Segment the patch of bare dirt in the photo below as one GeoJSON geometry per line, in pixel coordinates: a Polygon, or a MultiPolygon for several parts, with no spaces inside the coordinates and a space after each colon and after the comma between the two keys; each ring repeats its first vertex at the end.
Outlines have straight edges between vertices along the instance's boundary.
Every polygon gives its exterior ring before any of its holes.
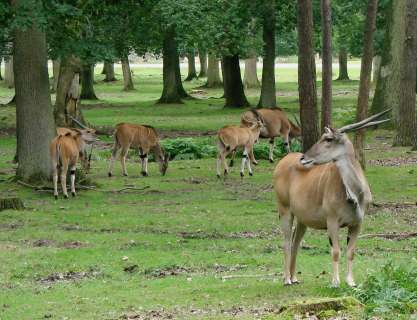
{"type": "Polygon", "coordinates": [[[381,233],[365,234],[358,236],[361,238],[381,238],[391,240],[396,240],[398,241],[407,239],[415,237],[417,237],[417,232],[393,232],[391,233],[381,233]]]}
{"type": "Polygon", "coordinates": [[[61,244],[62,249],[63,248],[68,249],[74,249],[84,247],[86,246],[86,244],[79,241],[67,241],[61,244]]]}
{"type": "Polygon", "coordinates": [[[36,247],[50,247],[55,245],[55,242],[53,240],[43,239],[39,239],[34,241],[31,243],[31,246],[36,247]]]}
{"type": "Polygon", "coordinates": [[[146,311],[139,313],[133,311],[129,312],[126,313],[121,316],[120,319],[131,320],[144,320],[165,319],[174,319],[174,313],[168,312],[163,309],[159,310],[154,310],[146,311]]]}
{"type": "Polygon", "coordinates": [[[368,164],[377,166],[394,167],[402,166],[407,165],[417,165],[417,157],[412,156],[414,157],[396,157],[381,159],[377,159],[367,160],[368,164]]]}
{"type": "Polygon", "coordinates": [[[279,234],[280,234],[279,230],[273,230],[267,231],[263,230],[255,231],[241,231],[233,232],[225,234],[219,232],[215,230],[210,232],[206,232],[201,230],[191,232],[185,231],[178,232],[176,235],[184,239],[256,239],[254,238],[261,239],[268,239],[275,238],[279,234]]]}
{"type": "Polygon", "coordinates": [[[21,222],[17,223],[8,223],[10,224],[6,223],[0,224],[0,230],[14,230],[19,228],[23,226],[23,223],[19,223],[21,222]]]}
{"type": "Polygon", "coordinates": [[[373,203],[369,210],[370,215],[371,214],[380,211],[385,211],[391,213],[402,213],[413,209],[417,209],[417,202],[401,203],[392,203],[386,202],[388,203],[373,203]]]}
{"type": "Polygon", "coordinates": [[[147,269],[144,271],[144,275],[145,275],[152,278],[163,278],[169,276],[177,276],[183,274],[188,274],[193,272],[193,269],[192,269],[188,267],[173,265],[173,266],[164,267],[164,268],[147,269]]]}
{"type": "Polygon", "coordinates": [[[79,281],[88,278],[93,278],[97,277],[100,273],[96,270],[91,269],[87,271],[78,272],[72,271],[63,272],[59,272],[53,273],[43,278],[38,279],[38,281],[42,283],[48,285],[53,284],[58,282],[69,281],[79,281]]]}

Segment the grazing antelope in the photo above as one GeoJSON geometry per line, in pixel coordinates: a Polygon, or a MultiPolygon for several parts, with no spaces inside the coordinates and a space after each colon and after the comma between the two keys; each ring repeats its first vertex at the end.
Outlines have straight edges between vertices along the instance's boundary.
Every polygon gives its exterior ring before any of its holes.
{"type": "Polygon", "coordinates": [[[327,128],[319,141],[304,154],[294,153],[289,154],[280,161],[276,167],[273,176],[273,184],[277,199],[279,212],[284,239],[284,285],[290,285],[298,282],[295,269],[297,252],[307,227],[327,230],[330,243],[332,247],[333,271],[332,286],[339,286],[339,262],[340,250],[338,238],[340,228],[348,227],[347,246],[347,274],[346,281],[349,286],[355,286],[352,270],[355,246],[365,212],[372,200],[370,189],[360,165],[356,159],[353,146],[345,132],[357,130],[388,121],[389,120],[373,121],[389,111],[388,110],[354,124],[348,125],[336,130],[327,128]],[[295,229],[292,234],[293,217],[297,218],[295,229]]]}
{"type": "Polygon", "coordinates": [[[148,156],[149,152],[153,152],[154,155],[159,164],[160,173],[165,176],[168,166],[169,155],[166,155],[160,143],[158,135],[155,129],[151,126],[130,124],[126,123],[121,123],[117,125],[114,135],[115,140],[109,167],[108,176],[111,177],[114,164],[118,150],[121,150],[121,163],[123,175],[127,176],[126,166],[125,161],[130,147],[139,150],[139,154],[141,161],[141,174],[144,176],[148,176],[148,156]]]}
{"type": "Polygon", "coordinates": [[[76,165],[78,161],[80,153],[84,150],[86,144],[92,143],[97,140],[95,135],[95,131],[91,129],[69,129],[59,131],[62,133],[53,139],[50,144],[50,154],[52,159],[54,192],[55,199],[58,199],[57,181],[58,183],[58,172],[60,172],[62,190],[65,198],[68,198],[68,195],[66,185],[66,177],[68,169],[70,167],[71,183],[71,192],[74,197],[75,195],[75,177],[76,165]]]}
{"type": "Polygon", "coordinates": [[[264,128],[261,130],[260,137],[263,138],[269,138],[269,161],[273,163],[274,139],[277,137],[281,136],[284,141],[284,144],[288,152],[290,151],[290,139],[301,136],[301,128],[290,121],[284,111],[280,108],[276,107],[277,108],[268,108],[252,109],[245,112],[241,115],[241,126],[250,126],[252,122],[261,118],[264,124],[264,128]]]}
{"type": "Polygon", "coordinates": [[[260,132],[263,126],[262,121],[258,120],[253,122],[251,126],[249,127],[226,126],[219,130],[218,135],[219,142],[218,145],[217,170],[217,176],[220,177],[221,165],[223,162],[224,170],[224,174],[227,175],[229,171],[225,158],[231,152],[236,152],[237,147],[244,147],[240,173],[243,178],[244,174],[245,163],[248,169],[249,175],[252,176],[253,172],[249,163],[257,164],[253,154],[253,145],[258,141],[260,132]]]}

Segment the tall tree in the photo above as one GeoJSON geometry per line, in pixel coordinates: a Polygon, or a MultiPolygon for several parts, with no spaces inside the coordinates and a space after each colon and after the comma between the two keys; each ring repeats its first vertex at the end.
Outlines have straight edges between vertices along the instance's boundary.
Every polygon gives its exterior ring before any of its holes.
{"type": "Polygon", "coordinates": [[[115,78],[114,63],[111,61],[106,61],[104,64],[105,73],[105,77],[104,82],[112,82],[117,81],[116,76],[115,78]]]}
{"type": "Polygon", "coordinates": [[[239,61],[239,56],[236,54],[232,56],[224,56],[222,61],[224,70],[223,77],[224,87],[225,103],[225,107],[236,108],[249,106],[249,102],[247,100],[245,95],[242,81],[240,68],[239,61]]]}
{"type": "MultiPolygon", "coordinates": [[[[50,99],[47,63],[47,50],[45,33],[41,31],[35,18],[29,17],[24,29],[16,28],[14,32],[14,61],[13,65],[15,77],[16,105],[17,140],[18,167],[16,172],[17,178],[27,181],[49,179],[51,172],[51,162],[49,154],[49,143],[54,135],[54,129],[53,112],[50,99]]],[[[41,1],[35,0],[28,3],[22,0],[13,0],[12,5],[18,11],[23,5],[27,13],[42,7],[41,1]]]]}
{"type": "Polygon", "coordinates": [[[0,56],[0,80],[3,80],[1,69],[2,61],[3,58],[0,56]]]}
{"type": "Polygon", "coordinates": [[[82,65],[81,76],[81,83],[82,87],[81,94],[81,99],[97,100],[98,99],[95,93],[94,88],[94,65],[92,64],[87,64],[83,63],[82,65]]]}
{"type": "Polygon", "coordinates": [[[201,78],[207,77],[207,51],[203,49],[200,49],[199,52],[200,70],[198,77],[201,78]]]}
{"type": "Polygon", "coordinates": [[[348,69],[348,64],[347,66],[348,60],[348,53],[346,48],[342,47],[339,50],[338,56],[339,66],[339,75],[337,79],[335,80],[349,80],[348,69]]]}
{"type": "Polygon", "coordinates": [[[185,80],[183,81],[190,81],[198,77],[197,76],[197,75],[195,63],[195,55],[194,50],[193,50],[188,53],[187,53],[188,69],[188,74],[185,80]]]}
{"type": "Polygon", "coordinates": [[[122,70],[123,74],[124,86],[123,90],[125,91],[129,91],[134,90],[134,86],[132,78],[132,75],[130,67],[129,60],[127,55],[126,55],[121,58],[122,70]]]}
{"type": "Polygon", "coordinates": [[[54,59],[53,62],[53,81],[52,85],[51,92],[55,93],[57,89],[59,75],[60,63],[59,59],[54,59]]]}
{"type": "MultiPolygon", "coordinates": [[[[361,63],[360,81],[357,106],[356,119],[359,122],[367,117],[369,95],[371,79],[373,52],[373,39],[376,23],[376,16],[378,0],[369,0],[368,3],[365,23],[363,43],[363,51],[361,63]]],[[[366,164],[364,150],[365,130],[357,130],[355,134],[354,144],[357,158],[363,168],[365,168],[366,164]]]]}
{"type": "Polygon", "coordinates": [[[5,70],[4,77],[5,83],[8,88],[14,88],[14,73],[13,68],[14,70],[13,63],[13,56],[9,56],[5,58],[5,70]]]}
{"type": "Polygon", "coordinates": [[[247,88],[258,88],[260,87],[260,83],[258,79],[257,72],[257,58],[258,57],[255,56],[245,59],[244,80],[243,79],[244,87],[247,88]]]}
{"type": "Polygon", "coordinates": [[[215,55],[209,53],[208,58],[207,81],[204,87],[210,88],[223,87],[223,84],[220,77],[219,59],[217,59],[215,55]]]}
{"type": "Polygon", "coordinates": [[[332,44],[331,15],[331,0],[321,0],[321,14],[322,36],[322,98],[321,121],[321,128],[323,133],[325,127],[331,125],[332,105],[332,49],[331,42],[332,44]]]}
{"type": "Polygon", "coordinates": [[[306,151],[318,140],[319,136],[318,124],[317,103],[316,80],[316,72],[314,56],[313,39],[313,13],[311,0],[298,0],[298,5],[297,9],[298,17],[298,46],[299,50],[298,55],[298,78],[300,109],[300,116],[302,128],[303,150],[306,151]]]}
{"type": "Polygon", "coordinates": [[[263,58],[262,81],[260,100],[259,99],[258,107],[276,107],[276,97],[275,74],[275,58],[276,54],[275,50],[275,0],[265,0],[263,7],[263,19],[262,23],[263,29],[263,58]]]}

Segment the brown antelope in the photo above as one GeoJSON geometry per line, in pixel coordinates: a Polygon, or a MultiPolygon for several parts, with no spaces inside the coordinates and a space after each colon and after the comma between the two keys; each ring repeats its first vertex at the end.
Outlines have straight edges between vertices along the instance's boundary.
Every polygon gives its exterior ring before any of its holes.
{"type": "Polygon", "coordinates": [[[158,135],[155,129],[150,126],[121,123],[117,125],[114,135],[115,140],[109,167],[108,176],[111,177],[114,164],[118,150],[121,150],[121,163],[123,175],[127,177],[126,163],[125,165],[127,155],[130,147],[139,150],[139,154],[141,161],[141,174],[144,176],[148,176],[148,153],[152,151],[156,159],[159,163],[159,168],[162,175],[166,173],[168,166],[169,155],[166,155],[160,143],[158,135]]]}
{"type": "Polygon", "coordinates": [[[68,169],[70,167],[71,183],[71,192],[74,197],[76,195],[75,188],[75,177],[76,165],[78,161],[80,153],[84,150],[86,144],[96,141],[95,131],[91,129],[69,129],[59,131],[64,134],[59,135],[52,140],[50,144],[50,153],[52,161],[53,174],[54,194],[55,198],[58,199],[58,191],[57,187],[58,177],[58,172],[60,172],[62,190],[65,198],[68,198],[68,195],[66,185],[66,177],[68,169]]]}
{"type": "Polygon", "coordinates": [[[224,175],[227,175],[229,171],[225,158],[231,152],[236,152],[237,147],[244,147],[240,173],[242,178],[244,174],[245,163],[248,169],[249,175],[252,176],[253,172],[249,163],[257,164],[253,154],[253,146],[258,140],[260,132],[264,124],[259,120],[252,122],[252,126],[248,127],[226,126],[219,130],[218,135],[219,142],[218,145],[217,170],[217,176],[220,177],[221,171],[221,165],[223,162],[224,170],[224,175]]]}
{"type": "Polygon", "coordinates": [[[307,227],[327,230],[332,251],[333,267],[332,286],[340,285],[339,274],[339,262],[340,250],[338,238],[340,228],[348,227],[347,244],[347,274],[346,281],[349,286],[355,286],[352,270],[355,246],[365,212],[372,199],[369,186],[360,165],[356,159],[353,146],[345,132],[361,129],[384,122],[389,120],[373,121],[389,111],[388,110],[354,124],[348,125],[336,130],[327,128],[319,141],[304,154],[298,153],[290,153],[279,162],[275,169],[273,176],[273,182],[278,204],[278,210],[284,235],[284,285],[290,285],[298,282],[295,269],[297,252],[307,227]],[[292,226],[294,215],[297,219],[295,229],[292,234],[292,226]]]}
{"type": "Polygon", "coordinates": [[[284,141],[284,144],[288,152],[290,151],[290,139],[301,136],[301,129],[296,125],[290,121],[284,111],[277,107],[275,108],[268,108],[252,109],[245,112],[241,115],[241,126],[250,126],[252,122],[261,118],[264,124],[264,128],[261,130],[260,137],[263,138],[269,138],[269,161],[273,163],[274,139],[277,137],[281,136],[284,141]]]}

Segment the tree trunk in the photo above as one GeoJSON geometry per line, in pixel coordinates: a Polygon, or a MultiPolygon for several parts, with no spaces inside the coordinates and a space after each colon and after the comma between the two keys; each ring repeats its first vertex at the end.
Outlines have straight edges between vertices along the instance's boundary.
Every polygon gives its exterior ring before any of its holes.
{"type": "MultiPolygon", "coordinates": [[[[51,160],[49,154],[49,144],[54,135],[55,128],[53,118],[53,111],[50,98],[47,59],[47,50],[45,33],[41,32],[37,27],[35,22],[31,26],[23,30],[17,29],[14,32],[14,65],[16,100],[16,114],[18,167],[16,173],[17,178],[26,181],[37,181],[51,178],[51,160]]],[[[17,0],[12,3],[17,11],[23,0],[17,0]]],[[[32,4],[36,7],[40,7],[42,3],[38,0],[32,4]]]]}
{"type": "Polygon", "coordinates": [[[207,52],[204,50],[199,50],[199,51],[200,71],[198,77],[201,78],[207,77],[207,52]]]}
{"type": "MultiPolygon", "coordinates": [[[[359,88],[356,119],[357,122],[361,121],[367,117],[369,94],[370,90],[372,66],[373,50],[373,37],[376,25],[376,16],[378,0],[369,0],[368,2],[364,33],[363,47],[363,51],[361,63],[360,81],[359,88]]],[[[355,145],[356,156],[363,169],[366,167],[366,163],[364,151],[365,132],[364,128],[355,132],[354,147],[355,145]]]]}
{"type": "Polygon", "coordinates": [[[244,80],[243,79],[244,87],[247,88],[258,88],[260,87],[260,83],[257,76],[257,60],[256,56],[244,60],[245,61],[244,80]]]}
{"type": "Polygon", "coordinates": [[[55,93],[57,89],[58,82],[59,76],[60,63],[59,59],[55,59],[57,60],[53,60],[53,82],[51,90],[52,93],[55,93]]]}
{"type": "Polygon", "coordinates": [[[375,86],[376,86],[378,79],[380,71],[381,61],[381,56],[377,55],[375,56],[374,56],[372,64],[372,81],[374,85],[375,86]]]}
{"type": "Polygon", "coordinates": [[[14,77],[13,56],[8,56],[10,57],[5,58],[5,69],[4,78],[6,86],[10,89],[14,88],[15,84],[14,83],[14,77]]]}
{"type": "Polygon", "coordinates": [[[275,41],[275,0],[267,0],[264,5],[263,24],[263,57],[262,80],[260,99],[258,103],[258,107],[276,107],[276,96],[275,73],[275,59],[276,55],[275,48],[276,50],[275,41]]]}
{"type": "MultiPolygon", "coordinates": [[[[92,65],[83,65],[82,67],[81,80],[82,89],[80,98],[83,99],[96,100],[98,99],[95,93],[93,83],[94,85],[94,65],[90,64],[92,65]]],[[[107,72],[106,75],[107,77],[107,72]]]]}
{"type": "Polygon", "coordinates": [[[399,65],[400,81],[398,84],[399,100],[394,106],[393,112],[396,131],[393,143],[394,146],[413,146],[417,148],[416,106],[416,79],[417,37],[417,4],[415,0],[407,0],[405,1],[394,1],[394,19],[399,19],[401,31],[396,40],[400,42],[400,50],[392,52],[392,55],[398,54],[399,65]]]}
{"type": "Polygon", "coordinates": [[[79,59],[72,57],[61,59],[57,88],[55,105],[54,110],[55,122],[57,126],[68,127],[72,125],[72,119],[68,116],[83,120],[81,111],[78,107],[78,103],[80,99],[79,80],[79,75],[81,71],[79,59]]]}
{"type": "Polygon", "coordinates": [[[175,31],[173,26],[166,31],[163,42],[163,91],[158,103],[182,103],[181,98],[189,97],[188,96],[182,85],[179,61],[179,56],[177,47],[177,43],[175,39],[175,31]]]}
{"type": "Polygon", "coordinates": [[[219,60],[213,55],[209,53],[208,59],[207,80],[205,87],[210,88],[222,87],[223,85],[220,76],[219,60]]]}
{"type": "Polygon", "coordinates": [[[316,77],[316,73],[314,56],[313,37],[313,17],[312,4],[310,0],[298,0],[298,61],[298,80],[299,90],[300,112],[300,116],[302,128],[303,150],[305,153],[314,144],[318,141],[319,137],[318,123],[317,106],[316,77]]]}
{"type": "Polygon", "coordinates": [[[114,67],[114,63],[112,62],[106,62],[104,63],[105,75],[105,79],[102,81],[107,82],[113,82],[118,80],[115,77],[114,67]]]}
{"type": "Polygon", "coordinates": [[[237,108],[242,107],[246,107],[250,105],[246,98],[244,91],[241,75],[239,61],[239,56],[236,54],[232,56],[224,56],[223,61],[224,75],[223,73],[224,82],[225,107],[237,108]]]}
{"type": "Polygon", "coordinates": [[[130,91],[134,90],[134,86],[132,78],[128,56],[125,56],[121,58],[122,69],[123,73],[124,87],[123,91],[130,91]]]}
{"type": "Polygon", "coordinates": [[[0,57],[0,81],[3,80],[1,69],[2,59],[1,55],[0,57]]]}
{"type": "Polygon", "coordinates": [[[339,75],[337,79],[335,80],[349,80],[348,69],[347,63],[348,61],[348,57],[346,48],[341,47],[339,50],[338,61],[339,59],[339,75]]]}
{"type": "Polygon", "coordinates": [[[188,74],[185,80],[183,81],[190,81],[196,78],[197,78],[196,68],[195,63],[195,56],[194,51],[189,53],[185,56],[187,56],[188,64],[188,74]]]}
{"type": "Polygon", "coordinates": [[[331,20],[332,22],[331,4],[331,0],[321,0],[321,13],[322,35],[322,101],[321,118],[321,132],[323,132],[325,127],[331,126],[332,106],[332,46],[331,48],[332,37],[331,20]]]}

